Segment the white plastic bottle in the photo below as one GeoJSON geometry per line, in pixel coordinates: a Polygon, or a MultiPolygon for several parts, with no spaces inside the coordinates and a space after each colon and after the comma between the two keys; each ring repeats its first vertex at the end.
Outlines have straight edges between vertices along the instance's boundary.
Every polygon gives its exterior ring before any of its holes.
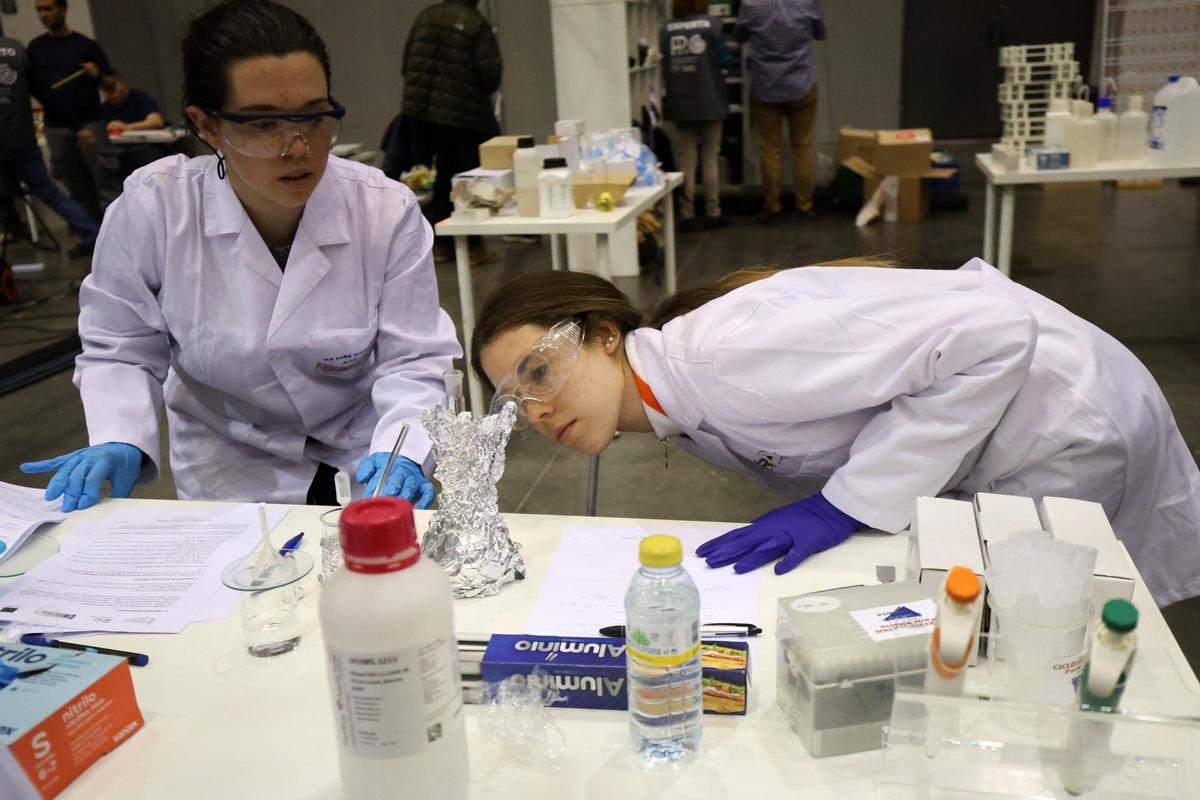
{"type": "Polygon", "coordinates": [[[453,602],[448,578],[436,563],[421,557],[410,504],[397,498],[383,497],[354,502],[341,513],[340,526],[345,565],[323,587],[318,605],[337,730],[343,800],[388,800],[400,796],[437,800],[466,799],[469,782],[468,758],[453,618],[453,602]]]}
{"type": "Polygon", "coordinates": [[[1200,84],[1192,77],[1171,76],[1168,84],[1155,95],[1154,106],[1150,120],[1149,148],[1151,161],[1160,164],[1188,164],[1200,162],[1200,84]]]}
{"type": "Polygon", "coordinates": [[[1073,105],[1073,114],[1066,129],[1067,148],[1071,154],[1071,168],[1094,166],[1098,160],[1100,147],[1099,127],[1094,116],[1091,103],[1085,100],[1074,100],[1073,105]]]}
{"type": "Polygon", "coordinates": [[[544,159],[543,168],[538,177],[540,213],[542,217],[570,217],[575,211],[570,171],[567,167],[567,159],[559,158],[544,159]]]}
{"type": "Polygon", "coordinates": [[[533,137],[521,137],[513,156],[513,166],[518,213],[523,217],[536,217],[540,216],[539,205],[539,176],[541,164],[533,137]]]}
{"type": "Polygon", "coordinates": [[[627,685],[631,730],[635,750],[646,766],[685,762],[695,757],[700,750],[702,734],[702,683],[699,630],[700,599],[696,586],[682,566],[682,544],[674,536],[656,535],[644,538],[639,545],[640,568],[631,581],[625,597],[627,650],[627,685]]]}
{"type": "Polygon", "coordinates": [[[1119,115],[1118,126],[1118,158],[1124,160],[1139,160],[1145,155],[1148,127],[1148,116],[1143,109],[1143,99],[1141,95],[1130,95],[1127,110],[1119,115]]]}
{"type": "Polygon", "coordinates": [[[1112,100],[1108,97],[1102,97],[1098,99],[1095,117],[1099,132],[1099,161],[1110,161],[1117,159],[1118,141],[1118,119],[1112,108],[1112,100]]]}
{"type": "Polygon", "coordinates": [[[1045,116],[1045,123],[1043,143],[1047,147],[1063,147],[1065,128],[1070,117],[1069,102],[1068,98],[1052,98],[1050,102],[1049,108],[1045,116]]]}

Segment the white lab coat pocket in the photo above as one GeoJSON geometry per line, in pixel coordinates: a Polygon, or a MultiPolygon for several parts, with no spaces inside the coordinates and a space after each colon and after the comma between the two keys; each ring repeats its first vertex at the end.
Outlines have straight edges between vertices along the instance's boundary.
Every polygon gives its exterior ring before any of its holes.
{"type": "Polygon", "coordinates": [[[371,361],[377,333],[376,327],[364,328],[352,328],[315,331],[309,336],[302,356],[314,377],[337,380],[357,378],[371,361]]]}
{"type": "MultiPolygon", "coordinates": [[[[781,478],[792,478],[827,479],[840,467],[848,461],[850,452],[850,444],[818,452],[781,456],[774,467],[769,467],[769,471],[781,478]]],[[[764,462],[761,458],[758,463],[762,467],[764,462]]]]}

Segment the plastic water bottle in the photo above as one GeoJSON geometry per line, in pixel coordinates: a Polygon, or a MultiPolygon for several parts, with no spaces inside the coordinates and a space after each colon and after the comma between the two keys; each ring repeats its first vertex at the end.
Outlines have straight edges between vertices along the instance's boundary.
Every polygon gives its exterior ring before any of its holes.
{"type": "Polygon", "coordinates": [[[343,800],[389,800],[400,796],[432,800],[466,800],[470,780],[464,715],[453,618],[453,599],[447,574],[437,564],[421,556],[410,504],[400,498],[382,497],[352,502],[339,517],[345,568],[336,571],[320,592],[319,609],[335,722],[343,800]]]}
{"type": "Polygon", "coordinates": [[[1118,117],[1113,111],[1112,98],[1102,97],[1098,99],[1095,119],[1099,129],[1099,161],[1110,161],[1117,158],[1118,144],[1118,117]]]}
{"type": "Polygon", "coordinates": [[[1143,98],[1139,95],[1133,95],[1129,97],[1127,110],[1119,116],[1118,139],[1118,158],[1126,160],[1140,160],[1145,154],[1148,126],[1148,116],[1143,109],[1143,98]]]}
{"type": "Polygon", "coordinates": [[[647,766],[681,763],[693,759],[700,750],[702,733],[702,689],[699,626],[700,596],[694,582],[682,566],[682,545],[675,536],[657,535],[644,538],[639,547],[640,568],[633,578],[626,594],[627,680],[631,730],[636,752],[647,766]]]}
{"type": "Polygon", "coordinates": [[[1195,78],[1173,75],[1166,86],[1155,95],[1154,105],[1149,124],[1149,155],[1152,162],[1159,164],[1190,164],[1200,161],[1200,87],[1195,78]]]}
{"type": "Polygon", "coordinates": [[[1064,147],[1064,137],[1065,129],[1071,117],[1069,102],[1068,98],[1052,98],[1049,103],[1049,109],[1045,116],[1044,139],[1044,145],[1048,147],[1064,147]]]}

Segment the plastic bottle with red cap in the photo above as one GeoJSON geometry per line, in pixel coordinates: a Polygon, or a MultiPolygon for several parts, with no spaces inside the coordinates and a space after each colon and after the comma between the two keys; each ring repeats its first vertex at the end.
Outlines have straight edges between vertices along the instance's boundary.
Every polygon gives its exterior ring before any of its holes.
{"type": "Polygon", "coordinates": [[[342,790],[345,800],[394,798],[400,794],[432,800],[456,800],[467,797],[469,768],[453,617],[453,599],[448,578],[437,564],[421,556],[410,503],[400,498],[382,497],[353,502],[340,515],[340,533],[345,565],[323,587],[318,605],[337,731],[342,790]]]}

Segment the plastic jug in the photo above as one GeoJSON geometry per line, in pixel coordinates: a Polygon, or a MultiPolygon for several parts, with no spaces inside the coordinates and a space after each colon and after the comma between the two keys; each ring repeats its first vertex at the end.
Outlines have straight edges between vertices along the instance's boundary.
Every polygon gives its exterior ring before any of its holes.
{"type": "Polygon", "coordinates": [[[1068,98],[1054,98],[1050,100],[1049,108],[1045,116],[1045,123],[1043,143],[1047,147],[1063,147],[1065,128],[1071,116],[1068,98]]]}
{"type": "Polygon", "coordinates": [[[1091,103],[1085,100],[1073,100],[1072,105],[1072,117],[1068,120],[1064,133],[1064,146],[1070,153],[1070,162],[1071,168],[1094,166],[1099,158],[1100,144],[1100,133],[1098,124],[1094,116],[1091,103]]]}
{"type": "Polygon", "coordinates": [[[1117,158],[1124,160],[1140,160],[1145,156],[1149,117],[1143,109],[1143,99],[1141,95],[1133,95],[1129,97],[1127,110],[1119,115],[1118,126],[1118,133],[1117,158]]]}
{"type": "Polygon", "coordinates": [[[1112,109],[1112,100],[1108,97],[1101,97],[1097,104],[1098,108],[1095,117],[1099,132],[1099,161],[1110,161],[1117,159],[1118,141],[1118,118],[1112,109]]]}
{"type": "Polygon", "coordinates": [[[1187,164],[1200,163],[1200,84],[1192,77],[1171,76],[1169,82],[1155,96],[1149,126],[1149,157],[1152,162],[1158,164],[1187,164]]]}

